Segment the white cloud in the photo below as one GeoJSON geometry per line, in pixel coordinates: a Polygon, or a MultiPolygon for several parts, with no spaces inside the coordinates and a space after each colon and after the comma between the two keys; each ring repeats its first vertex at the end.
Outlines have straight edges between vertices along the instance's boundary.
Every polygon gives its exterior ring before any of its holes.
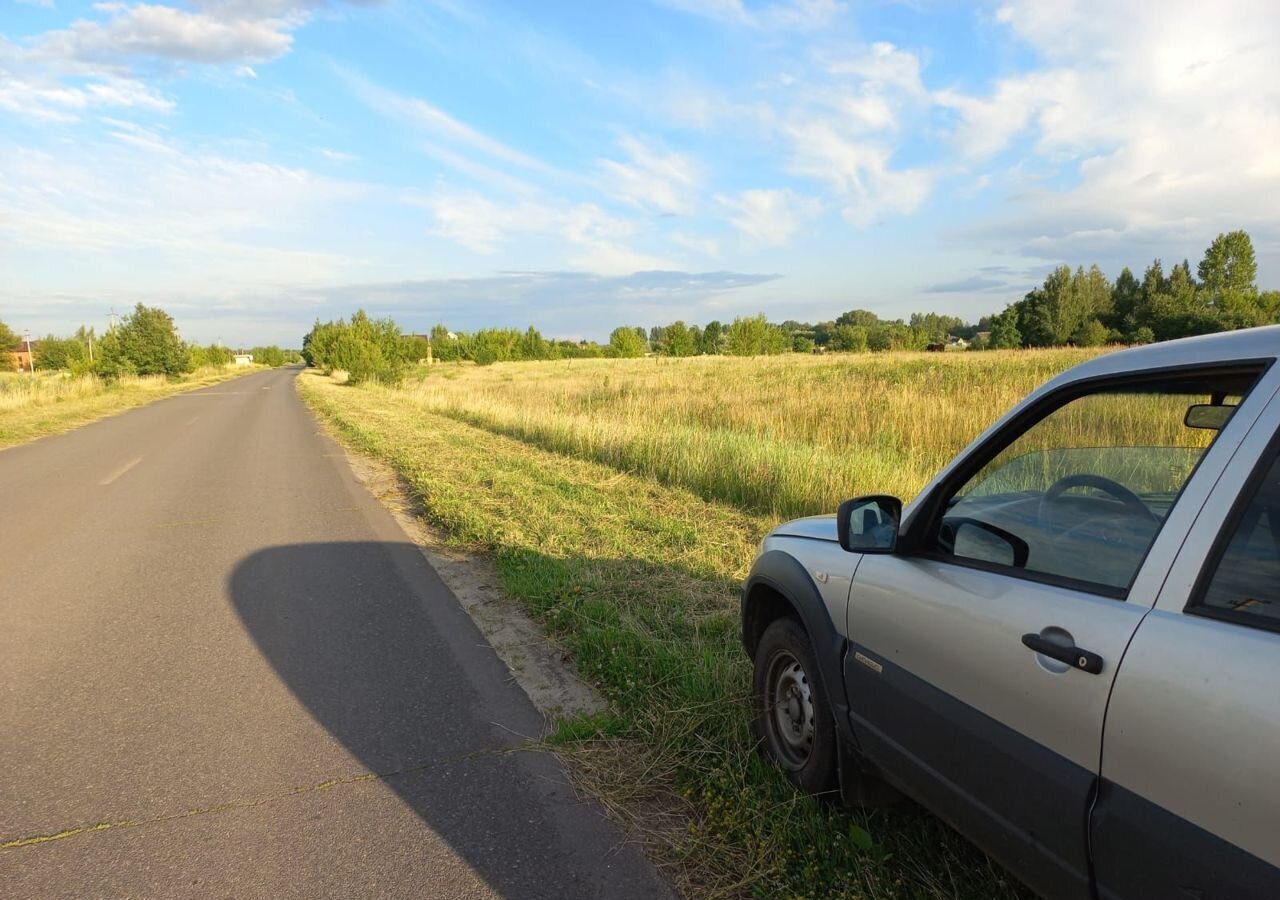
{"type": "Polygon", "coordinates": [[[1264,246],[1280,243],[1272,199],[1280,192],[1280,60],[1280,19],[1272,2],[1224,2],[1209,15],[1196,3],[1071,5],[1041,0],[1021,0],[1003,5],[996,18],[1049,63],[1043,68],[1001,79],[988,94],[976,96],[953,90],[938,92],[937,101],[957,114],[955,138],[964,155],[977,164],[994,158],[1024,138],[1036,151],[1020,165],[1034,173],[1066,172],[1049,186],[1023,186],[1010,213],[973,231],[986,241],[1004,241],[1016,249],[1046,258],[1115,258],[1117,249],[1138,246],[1164,253],[1208,240],[1216,230],[1245,226],[1264,246]]]}
{"type": "Polygon", "coordinates": [[[741,0],[660,0],[664,5],[677,10],[727,24],[766,31],[785,29],[789,30],[810,31],[827,27],[847,10],[847,5],[837,0],[784,0],[758,7],[749,7],[741,0]]]}
{"type": "Polygon", "coordinates": [[[46,32],[33,45],[34,51],[41,56],[90,64],[119,63],[139,58],[154,58],[199,63],[260,62],[277,58],[291,49],[292,31],[305,20],[305,14],[294,11],[278,17],[246,16],[227,16],[150,4],[101,4],[96,8],[109,14],[106,21],[78,19],[65,29],[46,32]]]}
{"type": "Polygon", "coordinates": [[[604,179],[603,186],[607,193],[632,205],[670,215],[686,215],[694,212],[696,195],[701,179],[698,168],[688,156],[659,150],[632,136],[624,136],[618,141],[630,160],[626,163],[603,159],[597,163],[604,179]]]}
{"type": "Polygon", "coordinates": [[[844,220],[855,226],[865,226],[888,214],[910,214],[928,197],[936,175],[927,169],[893,169],[890,165],[891,151],[873,140],[853,138],[840,134],[831,122],[818,120],[795,126],[788,131],[792,140],[791,171],[795,174],[826,181],[842,199],[844,220]]]}
{"type": "Polygon", "coordinates": [[[126,78],[109,77],[88,81],[79,86],[67,85],[55,80],[37,77],[28,79],[20,78],[8,73],[0,65],[0,108],[30,119],[57,122],[75,121],[81,114],[93,108],[132,108],[166,113],[174,108],[173,102],[141,82],[126,78]]]}
{"type": "Polygon", "coordinates": [[[591,203],[526,198],[512,202],[497,201],[476,191],[441,190],[419,201],[429,210],[434,220],[433,233],[479,254],[492,255],[504,250],[509,242],[518,239],[549,239],[558,249],[561,263],[581,270],[612,275],[650,269],[679,268],[676,261],[634,249],[629,243],[636,235],[636,227],[630,221],[613,216],[591,203]]]}
{"type": "Polygon", "coordinates": [[[247,63],[270,61],[290,51],[294,31],[308,20],[311,8],[323,4],[306,0],[206,0],[193,10],[162,4],[101,2],[92,7],[98,18],[77,18],[66,27],[39,33],[17,44],[0,37],[0,108],[30,119],[58,122],[76,121],[80,113],[96,106],[168,112],[175,104],[136,74],[142,63],[232,65],[240,77],[257,77],[256,71],[247,63]]]}
{"type": "Polygon", "coordinates": [[[485,155],[494,160],[545,174],[558,174],[552,167],[483,133],[450,115],[436,106],[422,99],[401,94],[376,84],[359,72],[340,66],[338,72],[358,98],[372,109],[388,117],[420,129],[437,138],[485,155]]]}
{"type": "MultiPolygon", "coordinates": [[[[334,215],[337,204],[360,197],[364,188],[319,176],[306,170],[188,150],[166,136],[129,123],[110,121],[109,141],[60,146],[51,152],[11,146],[0,148],[7,163],[0,178],[0,240],[29,258],[73,258],[77,264],[69,269],[37,270],[43,289],[70,278],[108,278],[99,285],[153,283],[167,279],[189,286],[247,285],[333,278],[358,265],[340,253],[315,246],[300,250],[293,240],[322,215],[334,215]]],[[[7,275],[15,286],[30,275],[15,263],[7,275]]]]}
{"type": "Polygon", "coordinates": [[[821,203],[814,198],[798,195],[788,189],[754,189],[744,191],[734,196],[718,195],[717,199],[730,213],[730,221],[733,226],[761,243],[772,245],[785,244],[801,227],[804,220],[818,214],[821,210],[821,203]]]}

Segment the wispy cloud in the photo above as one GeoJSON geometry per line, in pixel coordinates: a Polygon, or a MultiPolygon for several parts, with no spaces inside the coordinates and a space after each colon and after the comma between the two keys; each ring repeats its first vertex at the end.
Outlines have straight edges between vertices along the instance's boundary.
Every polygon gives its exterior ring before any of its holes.
{"type": "Polygon", "coordinates": [[[635,206],[669,215],[688,214],[694,212],[697,192],[701,182],[699,168],[688,155],[660,150],[633,136],[625,135],[618,142],[628,157],[627,163],[603,158],[598,164],[603,177],[603,188],[609,194],[635,206]]]}
{"type": "Polygon", "coordinates": [[[480,153],[493,160],[546,175],[560,175],[553,167],[484,133],[454,117],[437,106],[423,99],[403,94],[377,84],[361,73],[349,67],[339,66],[335,69],[357,98],[379,113],[448,143],[480,153]]]}
{"type": "Polygon", "coordinates": [[[787,243],[801,227],[805,220],[821,212],[821,203],[814,198],[796,194],[788,189],[751,189],[733,196],[719,195],[716,200],[729,212],[732,225],[755,240],[768,245],[781,245],[787,243]]]}
{"type": "Polygon", "coordinates": [[[749,7],[741,0],[660,0],[665,6],[694,15],[727,24],[761,30],[782,29],[810,31],[825,27],[847,11],[847,4],[834,0],[785,0],[756,7],[749,7]]]}

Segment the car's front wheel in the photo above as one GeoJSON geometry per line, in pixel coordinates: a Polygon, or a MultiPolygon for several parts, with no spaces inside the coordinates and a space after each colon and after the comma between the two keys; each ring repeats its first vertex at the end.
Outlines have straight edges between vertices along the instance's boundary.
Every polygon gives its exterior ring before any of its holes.
{"type": "Polygon", "coordinates": [[[836,786],[837,741],[831,710],[817,673],[816,662],[806,631],[794,618],[781,618],[769,625],[759,640],[754,658],[753,700],[756,732],[765,755],[780,766],[797,786],[811,794],[834,790],[836,786]]]}

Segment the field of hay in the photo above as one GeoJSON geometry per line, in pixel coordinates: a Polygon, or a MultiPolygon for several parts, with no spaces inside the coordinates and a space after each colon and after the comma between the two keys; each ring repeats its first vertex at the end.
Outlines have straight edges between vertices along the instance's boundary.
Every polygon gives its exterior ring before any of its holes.
{"type": "Polygon", "coordinates": [[[750,667],[738,639],[738,588],[762,535],[785,516],[832,511],[841,499],[862,492],[891,492],[908,499],[960,448],[1042,381],[1093,354],[1088,351],[1053,351],[812,357],[652,359],[442,365],[420,370],[403,387],[345,386],[314,373],[298,379],[303,397],[348,445],[391,463],[420,497],[427,517],[459,543],[492,554],[507,593],[520,599],[612,703],[608,715],[559,721],[550,741],[588,788],[645,842],[681,892],[690,897],[1016,897],[1024,893],[1001,869],[935,819],[909,806],[871,813],[843,811],[799,795],[755,754],[747,703],[750,667]]]}
{"type": "Polygon", "coordinates": [[[0,374],[0,448],[50,434],[59,433],[105,416],[147,403],[173,393],[214,383],[244,373],[246,369],[235,370],[229,367],[201,368],[176,380],[161,376],[125,376],[110,382],[92,375],[75,376],[62,372],[39,372],[34,375],[5,372],[0,374]]]}
{"type": "Polygon", "coordinates": [[[843,498],[877,491],[910,498],[954,453],[1040,383],[1097,351],[1050,350],[979,353],[812,356],[789,355],[763,358],[699,357],[686,359],[590,360],[474,367],[437,367],[400,394],[407,404],[568,455],[591,459],[756,511],[788,516],[832,511],[843,498]]]}

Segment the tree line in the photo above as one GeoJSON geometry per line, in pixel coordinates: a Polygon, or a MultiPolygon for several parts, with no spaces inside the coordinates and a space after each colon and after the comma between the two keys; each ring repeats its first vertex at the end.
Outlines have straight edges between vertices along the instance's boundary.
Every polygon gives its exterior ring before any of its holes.
{"type": "Polygon", "coordinates": [[[432,329],[430,342],[437,359],[470,360],[483,364],[499,361],[592,357],[638,357],[653,354],[676,357],[723,354],[748,356],[812,351],[857,352],[924,349],[944,346],[950,337],[962,338],[971,349],[1005,349],[1022,347],[1095,346],[1111,343],[1137,344],[1280,322],[1280,290],[1260,291],[1256,284],[1257,265],[1251,238],[1244,230],[1217,235],[1193,274],[1189,262],[1177,263],[1167,275],[1160,259],[1153,260],[1139,280],[1127,266],[1112,283],[1097,266],[1054,269],[1040,285],[1002,311],[970,323],[958,317],[935,313],[915,313],[907,319],[884,319],[868,309],[853,309],[828,322],[808,323],[790,320],[775,324],[762,315],[737,318],[728,324],[713,320],[702,327],[679,320],[664,326],[615,328],[606,343],[548,340],[535,329],[485,329],[472,333],[454,333],[441,324],[432,329]]]}
{"type": "MultiPolygon", "coordinates": [[[[93,375],[113,380],[124,375],[162,375],[174,377],[205,367],[221,367],[233,363],[234,351],[218,344],[201,345],[182,341],[171,316],[162,309],[139,303],[118,325],[99,336],[94,328],[82,326],[70,337],[61,337],[51,334],[32,342],[35,369],[47,371],[64,370],[76,375],[93,375]]],[[[250,352],[255,362],[270,366],[281,366],[298,359],[299,353],[268,345],[253,348],[250,352]]],[[[7,325],[0,321],[0,352],[12,352],[21,348],[22,342],[7,325]]]]}

